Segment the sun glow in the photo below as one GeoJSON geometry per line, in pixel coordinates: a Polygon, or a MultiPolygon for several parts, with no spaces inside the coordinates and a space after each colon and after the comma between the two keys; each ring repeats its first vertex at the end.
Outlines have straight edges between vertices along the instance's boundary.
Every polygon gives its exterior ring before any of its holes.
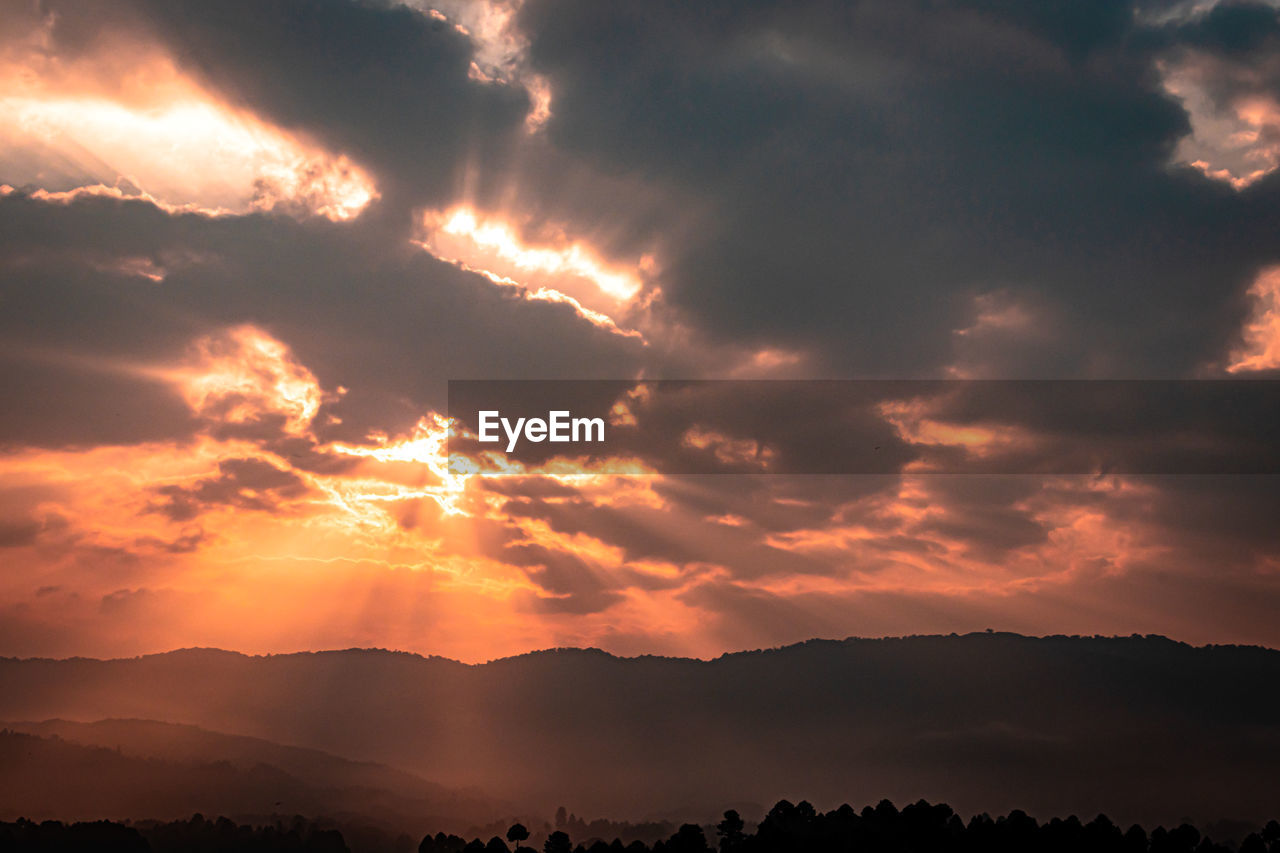
{"type": "Polygon", "coordinates": [[[473,268],[464,263],[454,261],[459,267],[483,276],[498,286],[516,289],[528,300],[559,303],[568,305],[583,319],[611,333],[626,337],[633,337],[645,342],[643,334],[638,330],[621,328],[608,314],[588,308],[575,298],[552,288],[542,287],[533,290],[511,278],[498,275],[487,270],[473,268]]]}
{"type": "Polygon", "coordinates": [[[532,278],[534,287],[544,279],[569,284],[555,289],[573,296],[573,280],[590,283],[596,292],[616,304],[624,304],[636,297],[643,288],[642,268],[653,261],[638,260],[635,267],[629,270],[609,264],[585,244],[562,237],[540,245],[527,242],[510,223],[494,218],[486,218],[476,211],[466,206],[424,215],[427,248],[444,259],[464,262],[473,267],[487,270],[528,282],[532,278]]]}
{"type": "Polygon", "coordinates": [[[243,112],[232,109],[195,89],[163,104],[138,105],[91,96],[69,94],[37,97],[7,96],[0,99],[0,160],[10,184],[27,184],[56,191],[96,185],[119,188],[124,195],[152,198],[166,205],[196,208],[212,214],[278,210],[344,220],[355,217],[378,195],[370,176],[344,156],[334,155],[243,112]],[[40,166],[24,166],[38,151],[40,166]]]}
{"type": "Polygon", "coordinates": [[[407,438],[393,441],[384,436],[370,437],[376,442],[372,447],[337,443],[328,446],[336,454],[376,460],[385,463],[411,463],[426,467],[438,485],[425,486],[409,493],[398,491],[390,498],[398,500],[408,497],[424,497],[435,501],[446,515],[468,515],[467,511],[460,505],[470,474],[451,467],[447,447],[448,439],[453,428],[451,420],[435,413],[430,413],[421,419],[407,438]]]}

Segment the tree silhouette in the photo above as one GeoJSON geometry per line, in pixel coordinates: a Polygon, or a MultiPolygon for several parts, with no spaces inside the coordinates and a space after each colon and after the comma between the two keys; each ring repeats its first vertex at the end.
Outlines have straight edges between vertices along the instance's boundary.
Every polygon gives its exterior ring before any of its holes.
{"type": "Polygon", "coordinates": [[[569,835],[561,830],[556,830],[549,835],[543,845],[543,853],[572,853],[572,843],[569,835]]]}
{"type": "Polygon", "coordinates": [[[704,832],[700,826],[686,823],[682,825],[676,833],[666,842],[665,849],[668,853],[709,853],[710,849],[707,843],[704,832]]]}
{"type": "Polygon", "coordinates": [[[733,853],[740,848],[745,837],[744,832],[745,825],[740,815],[736,810],[731,809],[724,812],[724,819],[717,825],[716,830],[719,840],[719,848],[722,853],[733,853]]]}
{"type": "Polygon", "coordinates": [[[530,834],[527,828],[522,824],[518,822],[512,825],[508,830],[506,834],[507,840],[514,843],[517,853],[520,849],[520,842],[528,839],[530,834]]]}
{"type": "MultiPolygon", "coordinates": [[[[1280,823],[1272,822],[1245,837],[1238,847],[1215,842],[1187,823],[1173,828],[1156,827],[1149,833],[1137,824],[1124,831],[1105,815],[1098,815],[1087,823],[1074,816],[1041,821],[1018,809],[994,818],[984,813],[963,821],[950,806],[920,800],[899,809],[887,799],[858,810],[846,805],[824,814],[805,801],[794,804],[783,799],[773,807],[750,835],[740,814],[730,809],[715,827],[720,853],[1280,853],[1280,823]]],[[[685,823],[673,834],[648,846],[637,839],[624,846],[622,835],[588,835],[586,843],[572,848],[569,834],[559,829],[546,838],[541,853],[712,853],[702,827],[685,823]]],[[[430,842],[424,838],[423,853],[458,853],[446,847],[444,835],[430,842]]],[[[462,853],[494,853],[493,844],[504,846],[496,837],[487,848],[476,839],[462,853]]],[[[613,831],[623,825],[594,820],[589,826],[613,831]]]]}
{"type": "Polygon", "coordinates": [[[466,840],[456,835],[447,835],[440,831],[433,837],[429,834],[424,837],[418,848],[419,853],[461,853],[467,845],[466,840]]]}

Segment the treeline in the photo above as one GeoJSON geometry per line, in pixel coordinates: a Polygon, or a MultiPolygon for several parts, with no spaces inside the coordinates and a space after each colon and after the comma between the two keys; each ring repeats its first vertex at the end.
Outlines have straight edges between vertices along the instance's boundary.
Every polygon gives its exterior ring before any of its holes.
{"type": "MultiPolygon", "coordinates": [[[[1123,829],[1101,814],[1086,824],[1074,816],[1041,823],[1018,809],[996,819],[982,813],[965,821],[948,806],[921,801],[899,810],[887,800],[859,812],[847,805],[823,814],[807,803],[779,802],[751,832],[736,811],[728,811],[714,828],[685,823],[667,838],[653,842],[591,839],[576,843],[563,828],[550,832],[540,846],[541,853],[1280,853],[1280,824],[1273,820],[1235,845],[1206,838],[1194,826],[1157,827],[1149,832],[1137,824],[1123,829]]],[[[212,821],[197,815],[183,822],[125,824],[107,821],[64,824],[57,821],[0,823],[0,853],[268,853],[351,853],[341,832],[299,818],[264,826],[244,826],[222,817],[212,821]]],[[[487,841],[439,833],[423,837],[418,853],[539,853],[539,847],[525,844],[531,833],[516,823],[502,837],[494,836],[487,841]]],[[[572,829],[577,822],[560,820],[557,824],[572,829]]]]}
{"type": "MultiPolygon", "coordinates": [[[[621,839],[624,845],[635,838],[650,845],[660,840],[665,840],[674,833],[679,824],[664,820],[653,820],[641,822],[618,821],[605,818],[584,819],[570,812],[563,806],[556,811],[553,825],[543,822],[530,824],[530,829],[535,839],[532,843],[537,850],[529,850],[529,845],[522,843],[521,853],[534,853],[541,848],[542,842],[553,830],[561,830],[573,839],[584,840],[588,846],[596,839],[621,839]]],[[[511,825],[510,820],[498,821],[468,828],[465,833],[466,837],[489,838],[493,836],[503,836],[511,825]]]]}
{"type": "Polygon", "coordinates": [[[33,822],[21,819],[13,823],[0,822],[0,852],[22,853],[351,853],[339,831],[321,828],[301,818],[295,818],[291,822],[257,827],[241,825],[222,817],[210,821],[198,814],[184,821],[130,825],[108,821],[84,822],[66,824],[56,821],[33,822]]]}
{"type": "MultiPolygon", "coordinates": [[[[576,844],[564,829],[550,833],[541,846],[542,853],[784,853],[1280,853],[1280,825],[1274,820],[1236,845],[1212,840],[1187,823],[1168,830],[1161,826],[1149,831],[1136,824],[1124,830],[1102,814],[1087,823],[1074,816],[1040,822],[1018,809],[995,819],[984,813],[965,821],[946,804],[929,804],[923,800],[899,810],[888,800],[858,811],[847,805],[827,813],[817,812],[808,802],[793,804],[784,800],[777,804],[751,833],[737,811],[727,811],[710,839],[701,826],[685,823],[668,838],[649,845],[636,839],[625,845],[616,837],[611,843],[600,839],[576,844]]],[[[440,833],[423,838],[418,853],[513,853],[512,848],[497,835],[485,841],[440,833]]],[[[508,840],[519,842],[529,834],[519,823],[508,832],[508,840]]],[[[536,853],[536,849],[524,847],[519,850],[536,853]]]]}

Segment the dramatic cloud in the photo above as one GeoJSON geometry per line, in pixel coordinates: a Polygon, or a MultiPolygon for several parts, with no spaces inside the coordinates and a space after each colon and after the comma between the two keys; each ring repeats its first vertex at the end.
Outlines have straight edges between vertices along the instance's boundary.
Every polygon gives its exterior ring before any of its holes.
{"type": "Polygon", "coordinates": [[[969,383],[841,401],[814,383],[761,383],[755,397],[712,382],[678,394],[601,399],[619,442],[600,455],[505,457],[472,444],[459,466],[446,459],[448,379],[1275,379],[1280,356],[1280,11],[1268,4],[865,0],[743,4],[572,0],[228,0],[0,0],[0,533],[0,654],[130,654],[201,644],[258,652],[363,644],[481,659],[556,644],[706,655],[809,637],[1007,628],[1031,632],[1166,632],[1190,640],[1279,643],[1280,551],[1270,397],[1186,399],[1113,388],[1088,399],[1052,391],[1032,407],[969,383]]]}
{"type": "MultiPolygon", "coordinates": [[[[1034,11],[1000,3],[806,3],[736,9],[666,3],[601,8],[592,3],[530,1],[520,11],[534,67],[546,75],[555,94],[547,136],[607,172],[621,171],[692,194],[701,206],[699,221],[685,223],[662,263],[664,294],[701,328],[722,338],[817,352],[837,375],[935,375],[948,367],[963,374],[1082,375],[1181,375],[1218,361],[1238,334],[1247,309],[1245,293],[1263,265],[1274,260],[1276,178],[1259,176],[1241,191],[1178,165],[1175,147],[1192,129],[1187,113],[1160,76],[1204,23],[1151,26],[1117,4],[1038,4],[1034,11]],[[999,335],[1000,363],[990,364],[981,341],[1000,314],[1013,324],[1020,313],[1049,334],[999,335]]],[[[1248,14],[1274,23],[1276,10],[1257,6],[1248,14]]]]}

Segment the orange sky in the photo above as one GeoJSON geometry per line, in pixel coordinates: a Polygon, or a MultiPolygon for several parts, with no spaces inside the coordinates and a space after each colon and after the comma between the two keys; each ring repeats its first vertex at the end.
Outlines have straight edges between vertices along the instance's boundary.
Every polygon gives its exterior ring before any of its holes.
{"type": "MultiPolygon", "coordinates": [[[[0,654],[121,656],[196,645],[260,652],[375,645],[478,661],[550,646],[597,646],[622,654],[662,653],[704,656],[813,637],[1007,629],[1031,633],[1162,632],[1187,640],[1280,643],[1273,614],[1250,589],[1274,589],[1280,553],[1258,530],[1186,523],[1201,511],[1177,484],[1150,478],[749,478],[738,484],[618,474],[608,468],[492,477],[451,475],[445,464],[443,412],[422,405],[403,423],[340,437],[343,401],[367,390],[328,380],[288,332],[248,311],[195,324],[162,354],[82,353],[25,340],[4,345],[22,362],[135,383],[168,400],[195,424],[189,433],[137,441],[7,442],[0,457],[0,654]]],[[[57,213],[100,199],[145,205],[166,216],[234,224],[258,214],[339,229],[360,227],[395,188],[376,167],[322,135],[274,119],[178,60],[160,38],[121,26],[75,56],[58,52],[49,18],[6,36],[0,63],[0,159],[3,194],[57,213]]],[[[462,163],[453,198],[414,203],[399,245],[474,275],[487,300],[549,307],[586,338],[700,365],[706,377],[804,377],[814,356],[787,342],[769,346],[704,333],[663,302],[665,273],[685,229],[675,220],[664,241],[624,240],[619,222],[573,222],[526,209],[527,188],[512,187],[505,205],[469,185],[484,164],[462,163]]],[[[1194,109],[1193,130],[1176,156],[1238,192],[1275,170],[1276,103],[1256,99],[1223,116],[1202,103],[1207,63],[1192,54],[1164,68],[1166,87],[1194,109]]],[[[449,19],[477,46],[467,77],[475,87],[517,87],[532,94],[521,132],[536,140],[558,109],[554,84],[521,66],[523,48],[508,14],[449,19]]],[[[953,329],[956,356],[939,372],[956,377],[993,375],[989,352],[1051,328],[1045,306],[994,287],[969,299],[971,324],[953,329]]],[[[4,275],[16,281],[50,257],[140,286],[165,288],[177,274],[199,276],[218,247],[156,254],[121,247],[105,253],[18,252],[5,260],[4,275]]],[[[1254,312],[1205,376],[1261,376],[1280,367],[1279,273],[1270,267],[1253,282],[1254,312]]],[[[896,422],[904,439],[978,448],[1037,440],[1011,431],[955,429],[901,411],[896,422]]],[[[632,177],[600,174],[599,185],[630,188],[632,177]]],[[[650,201],[638,188],[627,195],[633,217],[650,201]]],[[[680,208],[691,223],[704,214],[691,203],[680,208]]]]}
{"type": "MultiPolygon", "coordinates": [[[[719,484],[566,469],[550,475],[488,477],[451,474],[446,466],[444,417],[428,412],[410,434],[351,443],[318,440],[312,427],[342,391],[324,388],[286,345],[250,325],[193,342],[187,360],[173,365],[126,366],[179,395],[204,425],[191,440],[73,449],[15,449],[4,455],[0,478],[7,514],[4,633],[6,653],[130,655],[183,646],[214,646],[256,652],[376,645],[479,661],[542,647],[592,645],[623,653],[659,652],[709,656],[731,649],[824,636],[980,629],[988,625],[1030,631],[1107,631],[1123,617],[1136,630],[1208,638],[1176,577],[1202,557],[1198,543],[1173,541],[1148,504],[1159,500],[1160,484],[1117,477],[829,477],[721,478],[719,484]],[[217,436],[220,427],[263,424],[306,449],[286,454],[252,438],[217,436]],[[1135,607],[1128,597],[1147,583],[1174,600],[1170,609],[1135,607]],[[634,544],[636,534],[653,539],[648,554],[634,544]]],[[[1268,639],[1263,625],[1243,620],[1234,639],[1268,639]]],[[[941,440],[963,444],[999,440],[962,431],[941,440]]],[[[1272,557],[1239,566],[1236,571],[1275,572],[1272,557]]]]}

